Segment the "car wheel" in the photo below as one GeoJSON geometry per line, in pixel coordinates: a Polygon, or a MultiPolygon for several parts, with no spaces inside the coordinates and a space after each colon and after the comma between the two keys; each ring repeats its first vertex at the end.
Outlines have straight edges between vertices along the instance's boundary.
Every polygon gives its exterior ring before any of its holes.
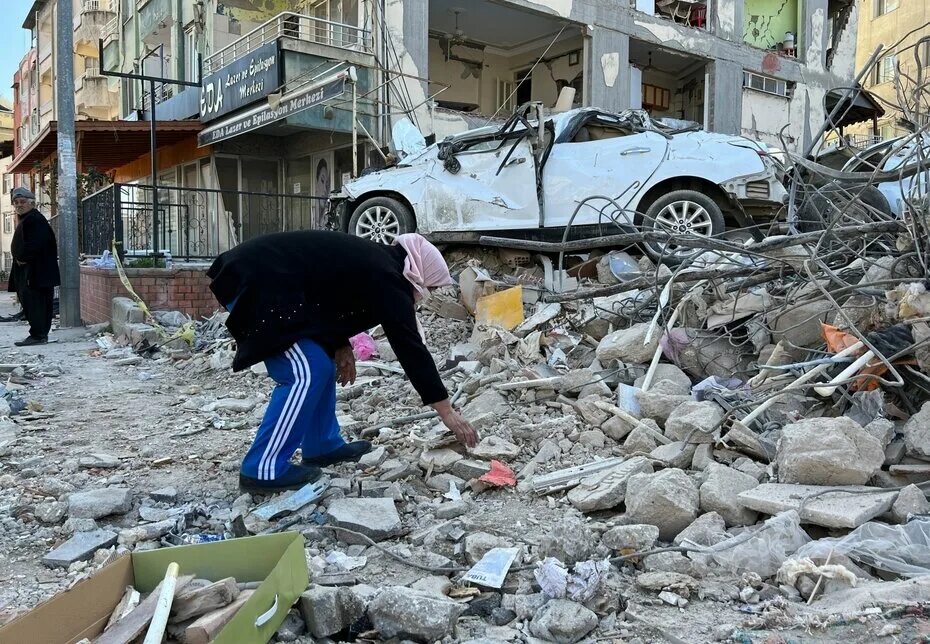
{"type": "Polygon", "coordinates": [[[355,210],[349,221],[347,233],[383,244],[392,244],[398,235],[415,232],[415,219],[407,206],[399,201],[389,197],[373,197],[362,202],[355,210]]]}
{"type": "Polygon", "coordinates": [[[854,196],[853,204],[842,212],[842,218],[839,222],[833,220],[841,215],[840,209],[829,199],[831,194],[846,194],[839,184],[829,184],[821,188],[799,192],[797,204],[795,226],[799,232],[816,232],[825,230],[830,226],[838,225],[843,226],[862,224],[887,218],[892,220],[895,216],[887,199],[882,192],[873,186],[862,188],[848,188],[849,192],[854,196]]]}
{"type": "MultiPolygon", "coordinates": [[[[642,229],[646,231],[651,230],[659,230],[678,235],[690,235],[709,238],[721,235],[725,229],[724,218],[720,207],[709,195],[692,190],[678,190],[662,196],[651,204],[642,217],[642,229]]],[[[646,242],[643,248],[654,260],[660,260],[667,264],[677,264],[704,251],[700,249],[688,248],[671,243],[657,242],[646,242]]]]}

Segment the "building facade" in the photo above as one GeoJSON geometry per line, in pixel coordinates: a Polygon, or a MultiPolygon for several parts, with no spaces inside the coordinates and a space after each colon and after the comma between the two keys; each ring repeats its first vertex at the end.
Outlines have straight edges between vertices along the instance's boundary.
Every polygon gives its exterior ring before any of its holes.
{"type": "Polygon", "coordinates": [[[862,127],[856,129],[859,145],[900,136],[930,124],[930,105],[927,90],[915,91],[916,78],[925,79],[930,71],[930,3],[904,0],[861,0],[858,29],[857,69],[862,69],[879,45],[885,48],[862,82],[882,103],[885,113],[878,123],[878,131],[874,133],[862,127]]]}

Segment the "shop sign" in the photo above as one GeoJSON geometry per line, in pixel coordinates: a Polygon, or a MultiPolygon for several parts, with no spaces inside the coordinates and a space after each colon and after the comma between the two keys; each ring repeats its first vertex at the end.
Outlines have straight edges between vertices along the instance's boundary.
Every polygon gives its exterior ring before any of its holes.
{"type": "Polygon", "coordinates": [[[314,85],[285,97],[276,108],[266,105],[229,118],[200,132],[198,136],[198,143],[201,147],[256,130],[271,123],[285,119],[290,116],[342,95],[345,90],[346,74],[342,73],[336,78],[323,83],[314,85]]]}
{"type": "Polygon", "coordinates": [[[201,88],[200,105],[200,121],[209,122],[221,116],[262,99],[280,87],[280,54],[277,41],[265,44],[203,79],[201,88]]]}

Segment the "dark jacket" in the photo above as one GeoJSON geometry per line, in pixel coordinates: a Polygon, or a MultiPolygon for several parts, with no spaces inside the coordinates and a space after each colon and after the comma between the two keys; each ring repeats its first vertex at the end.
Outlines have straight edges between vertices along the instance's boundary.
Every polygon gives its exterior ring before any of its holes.
{"type": "Polygon", "coordinates": [[[11,277],[8,287],[8,291],[16,291],[25,286],[32,288],[50,288],[60,285],[57,244],[54,233],[48,220],[35,208],[22,216],[11,240],[11,253],[16,270],[11,271],[11,277]],[[26,284],[16,283],[23,279],[26,284]],[[23,265],[16,262],[25,262],[23,265]]]}
{"type": "Polygon", "coordinates": [[[220,255],[206,274],[212,279],[211,289],[222,306],[232,309],[226,324],[238,345],[233,367],[236,372],[282,352],[300,338],[311,338],[331,354],[338,348],[349,344],[349,338],[380,324],[408,377],[426,405],[448,398],[431,355],[420,337],[416,321],[413,287],[402,274],[406,251],[398,246],[386,246],[342,233],[326,231],[297,231],[271,234],[250,240],[220,255]]]}

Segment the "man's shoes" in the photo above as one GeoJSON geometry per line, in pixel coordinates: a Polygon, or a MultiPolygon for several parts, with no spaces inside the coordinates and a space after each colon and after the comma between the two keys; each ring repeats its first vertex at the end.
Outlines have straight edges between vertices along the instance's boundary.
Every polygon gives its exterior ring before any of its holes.
{"type": "Polygon", "coordinates": [[[29,346],[45,344],[49,341],[47,336],[39,337],[31,336],[31,335],[23,340],[14,342],[15,346],[29,346]]]}
{"type": "Polygon", "coordinates": [[[247,476],[241,473],[239,477],[239,487],[241,491],[254,494],[272,494],[282,491],[299,489],[308,484],[317,481],[322,475],[322,470],[317,467],[312,467],[291,464],[284,474],[272,480],[263,480],[247,476]]]}
{"type": "Polygon", "coordinates": [[[302,459],[302,464],[306,466],[319,467],[325,467],[343,462],[357,462],[362,456],[370,451],[372,447],[370,441],[361,440],[348,443],[333,451],[323,455],[314,457],[310,457],[302,459]]]}

